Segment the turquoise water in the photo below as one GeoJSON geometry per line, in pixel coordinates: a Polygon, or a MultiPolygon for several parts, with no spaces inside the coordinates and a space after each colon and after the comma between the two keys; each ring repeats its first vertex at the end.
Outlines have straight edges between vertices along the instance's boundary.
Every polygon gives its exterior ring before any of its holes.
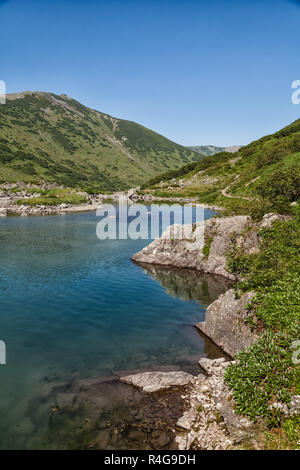
{"type": "MultiPolygon", "coordinates": [[[[0,447],[5,447],[5,436],[13,433],[32,396],[37,396],[42,384],[53,381],[75,381],[86,377],[109,376],[127,370],[160,366],[177,366],[188,367],[201,355],[205,354],[205,342],[191,326],[204,318],[205,308],[225,287],[195,274],[174,270],[145,269],[131,262],[130,256],[147,244],[150,240],[110,240],[100,241],[96,236],[96,226],[98,219],[94,213],[79,214],[42,217],[13,217],[0,219],[0,339],[5,341],[7,350],[7,364],[0,367],[0,447]]],[[[214,214],[210,211],[205,211],[206,219],[214,214]]]]}

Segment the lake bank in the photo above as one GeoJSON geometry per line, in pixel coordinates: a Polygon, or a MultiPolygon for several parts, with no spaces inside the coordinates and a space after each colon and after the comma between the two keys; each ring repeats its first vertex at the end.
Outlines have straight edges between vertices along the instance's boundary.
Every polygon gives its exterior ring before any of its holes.
{"type": "MultiPolygon", "coordinates": [[[[290,216],[271,213],[265,215],[260,222],[255,222],[248,216],[235,216],[206,220],[187,227],[190,234],[188,238],[176,239],[172,227],[168,228],[164,234],[132,257],[135,262],[152,266],[170,266],[219,275],[238,283],[236,287],[219,296],[206,310],[205,320],[197,324],[197,328],[231,357],[237,359],[232,361],[200,359],[199,363],[208,375],[206,379],[200,374],[192,380],[186,397],[187,410],[176,424],[183,429],[177,436],[176,440],[181,450],[194,449],[229,449],[239,445],[243,448],[264,448],[266,444],[266,430],[280,424],[284,427],[286,421],[293,427],[293,436],[297,436],[300,397],[297,391],[297,368],[287,344],[280,342],[283,338],[289,337],[289,345],[292,349],[299,330],[299,297],[296,291],[291,298],[291,311],[279,321],[274,319],[274,303],[283,302],[276,313],[280,319],[285,309],[286,297],[291,281],[290,276],[283,285],[281,281],[273,286],[274,294],[269,292],[268,285],[265,293],[261,294],[261,278],[254,278],[257,284],[244,287],[246,266],[251,274],[252,265],[264,281],[266,277],[266,266],[270,265],[272,281],[277,258],[273,257],[278,249],[286,252],[289,231],[294,232],[294,246],[298,246],[298,219],[290,216]],[[280,351],[277,356],[277,367],[282,369],[282,375],[289,374],[289,382],[282,376],[282,385],[285,389],[285,396],[277,385],[281,378],[274,367],[274,351],[280,351]],[[273,327],[275,321],[283,328],[282,335],[271,335],[267,330],[271,315],[273,327]],[[255,315],[265,298],[267,310],[265,324],[260,321],[262,313],[255,315]],[[278,387],[277,395],[268,393],[269,382],[278,387]],[[269,248],[273,240],[274,254],[269,248]],[[255,399],[258,404],[252,409],[255,399]],[[248,257],[250,264],[244,264],[248,257]],[[262,378],[257,380],[258,373],[262,378]]],[[[291,445],[285,443],[290,437],[284,437],[282,445],[291,445]]],[[[138,377],[138,382],[143,382],[142,378],[138,377]]],[[[286,253],[283,258],[286,264],[286,253]]]]}
{"type": "Polygon", "coordinates": [[[30,216],[60,214],[95,211],[105,203],[115,203],[119,202],[131,204],[139,202],[147,205],[151,203],[157,204],[162,203],[169,203],[186,204],[216,211],[222,211],[222,208],[213,205],[199,204],[197,198],[171,197],[160,198],[150,195],[140,195],[137,187],[126,191],[109,194],[95,194],[91,195],[85,192],[62,187],[54,184],[45,184],[39,187],[35,185],[19,183],[20,187],[16,184],[7,183],[0,186],[0,217],[11,216],[30,216]]]}

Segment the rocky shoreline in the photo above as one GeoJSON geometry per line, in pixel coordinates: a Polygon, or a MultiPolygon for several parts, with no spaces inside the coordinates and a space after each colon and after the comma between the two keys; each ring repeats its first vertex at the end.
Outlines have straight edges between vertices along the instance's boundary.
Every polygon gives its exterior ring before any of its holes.
{"type": "MultiPolygon", "coordinates": [[[[266,429],[266,423],[261,419],[254,423],[246,418],[235,413],[235,406],[232,394],[224,382],[224,372],[232,362],[222,358],[214,360],[202,358],[199,362],[200,367],[205,374],[201,373],[197,376],[188,378],[184,376],[182,399],[186,410],[183,415],[177,422],[177,431],[176,442],[180,450],[195,449],[232,449],[239,445],[260,448],[259,439],[266,429]]],[[[169,227],[163,235],[132,257],[133,261],[142,265],[173,266],[221,276],[234,282],[239,279],[228,271],[227,261],[228,253],[233,249],[241,249],[246,253],[254,253],[259,251],[259,229],[270,226],[277,220],[285,220],[286,216],[275,214],[266,214],[260,223],[255,223],[247,216],[215,218],[189,226],[189,235],[185,238],[177,238],[175,234],[184,229],[180,225],[169,227]]],[[[254,292],[248,292],[238,299],[233,288],[229,289],[207,308],[205,321],[199,323],[195,326],[230,357],[234,358],[237,353],[246,349],[259,337],[251,331],[246,321],[248,316],[247,305],[253,296],[254,292]]],[[[159,383],[168,384],[167,376],[162,380],[154,374],[125,377],[121,380],[149,392],[154,384],[156,390],[159,383]]],[[[296,395],[292,400],[291,407],[283,411],[287,417],[300,412],[300,397],[296,395]]],[[[281,403],[272,404],[282,408],[281,403]]]]}
{"type": "Polygon", "coordinates": [[[19,216],[29,216],[42,215],[63,214],[90,211],[98,210],[96,209],[101,205],[103,197],[101,196],[91,196],[84,192],[72,191],[70,192],[82,197],[87,201],[77,204],[66,203],[54,204],[40,204],[32,205],[31,203],[35,198],[39,198],[45,191],[58,190],[64,190],[64,187],[54,184],[46,183],[40,186],[27,184],[21,182],[17,184],[7,183],[0,185],[0,217],[4,217],[12,215],[19,216]],[[22,204],[18,203],[21,199],[22,204]],[[28,199],[28,205],[26,203],[28,199]]]}
{"type": "Polygon", "coordinates": [[[34,207],[23,205],[11,205],[6,208],[0,208],[0,217],[11,216],[32,216],[49,215],[64,214],[95,211],[100,207],[100,204],[96,203],[94,204],[85,204],[77,205],[63,204],[51,206],[47,206],[43,205],[34,207]]]}
{"type": "Polygon", "coordinates": [[[104,194],[90,195],[82,191],[76,193],[86,198],[87,203],[75,204],[65,203],[50,205],[41,204],[37,205],[26,204],[26,200],[31,200],[37,197],[41,196],[41,192],[50,189],[64,189],[64,187],[54,184],[46,183],[40,186],[22,183],[17,184],[11,183],[7,183],[0,185],[0,217],[11,216],[9,215],[20,216],[26,216],[47,215],[94,211],[101,207],[103,201],[108,200],[117,201],[122,200],[132,204],[139,201],[144,203],[173,202],[183,204],[198,205],[205,208],[218,211],[223,209],[213,205],[197,204],[197,198],[172,197],[168,198],[155,197],[150,194],[143,195],[139,193],[140,188],[133,188],[127,191],[118,192],[111,194],[104,194]],[[25,201],[21,204],[16,202],[21,199],[25,201]],[[20,192],[14,191],[20,186],[20,192]]]}

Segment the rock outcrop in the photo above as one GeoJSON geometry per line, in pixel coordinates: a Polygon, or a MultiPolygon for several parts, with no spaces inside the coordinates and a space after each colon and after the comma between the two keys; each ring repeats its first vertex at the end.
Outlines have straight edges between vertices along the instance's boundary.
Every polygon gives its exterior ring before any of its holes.
{"type": "Polygon", "coordinates": [[[158,238],[139,252],[132,256],[132,260],[138,263],[146,263],[155,265],[170,266],[193,269],[210,274],[220,275],[232,281],[236,281],[237,277],[228,271],[227,264],[228,253],[235,247],[241,249],[247,254],[254,253],[259,251],[259,229],[269,227],[277,220],[285,220],[287,216],[275,214],[266,214],[261,222],[255,225],[249,216],[240,216],[216,218],[212,218],[205,221],[194,224],[179,225],[179,224],[171,226],[158,238]]]}
{"type": "MultiPolygon", "coordinates": [[[[224,358],[213,359],[201,358],[199,362],[200,367],[205,371],[205,375],[201,373],[197,376],[193,376],[181,371],[173,372],[147,372],[124,377],[122,381],[137,387],[148,394],[168,390],[172,388],[182,387],[181,398],[183,405],[183,414],[178,418],[175,431],[176,435],[175,440],[180,451],[193,449],[202,450],[221,450],[232,449],[241,444],[256,448],[260,447],[260,439],[266,429],[266,423],[261,417],[255,423],[244,416],[238,415],[235,411],[235,405],[232,393],[224,382],[224,375],[226,368],[235,361],[228,361],[224,358]]],[[[295,395],[292,399],[289,407],[282,403],[276,403],[271,406],[280,408],[284,419],[299,413],[300,396],[295,395]]]]}
{"type": "Polygon", "coordinates": [[[208,307],[206,311],[205,321],[196,324],[197,328],[208,337],[227,354],[233,358],[238,352],[247,348],[257,339],[256,335],[252,333],[250,328],[246,322],[248,315],[246,307],[249,302],[255,293],[248,292],[238,299],[236,298],[234,290],[230,289],[224,294],[223,294],[208,307]]]}
{"type": "Polygon", "coordinates": [[[237,278],[227,270],[227,254],[231,247],[234,239],[239,238],[238,243],[245,246],[246,251],[250,251],[258,248],[258,237],[253,235],[251,230],[247,230],[251,223],[251,218],[247,216],[238,216],[234,217],[214,218],[196,224],[176,225],[170,227],[157,239],[131,258],[137,262],[193,269],[206,273],[220,275],[234,281],[237,278]],[[180,232],[184,230],[184,237],[182,237],[180,232]],[[242,238],[242,232],[246,235],[242,238]]]}
{"type": "Polygon", "coordinates": [[[37,205],[31,205],[33,199],[41,196],[44,190],[58,189],[62,189],[65,187],[52,183],[44,183],[39,186],[32,184],[21,182],[16,183],[18,184],[8,183],[0,184],[0,216],[17,215],[21,216],[46,215],[65,213],[79,212],[95,210],[101,206],[102,202],[102,195],[89,195],[85,192],[81,191],[76,191],[77,195],[86,197],[86,202],[78,204],[63,203],[61,204],[45,205],[41,204],[37,205]],[[22,199],[23,204],[19,204],[19,199],[22,199]]]}
{"type": "Polygon", "coordinates": [[[159,391],[166,390],[172,387],[186,386],[188,384],[193,380],[193,376],[183,371],[162,372],[158,371],[159,372],[148,372],[140,373],[123,377],[120,380],[124,383],[126,383],[134,386],[145,392],[151,393],[159,391]]]}
{"type": "Polygon", "coordinates": [[[221,359],[212,360],[204,358],[199,361],[202,368],[206,370],[208,377],[204,380],[195,377],[185,398],[186,406],[187,409],[181,418],[177,421],[177,426],[183,429],[177,435],[176,440],[180,450],[188,450],[192,448],[198,449],[209,450],[213,449],[218,450],[230,449],[236,444],[246,439],[251,441],[259,430],[263,428],[264,422],[254,423],[246,418],[236,414],[234,408],[234,404],[231,393],[224,383],[224,373],[226,369],[231,363],[221,359]]]}

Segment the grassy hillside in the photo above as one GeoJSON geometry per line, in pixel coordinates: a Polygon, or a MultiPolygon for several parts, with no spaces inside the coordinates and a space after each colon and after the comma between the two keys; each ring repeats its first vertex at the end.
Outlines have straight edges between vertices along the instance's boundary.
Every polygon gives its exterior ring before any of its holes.
{"type": "Polygon", "coordinates": [[[300,196],[300,120],[298,120],[276,133],[262,138],[242,148],[236,153],[222,152],[185,166],[175,172],[168,172],[152,179],[143,186],[144,190],[158,196],[197,196],[200,202],[219,205],[225,207],[229,213],[248,213],[258,218],[263,214],[270,211],[289,212],[291,203],[298,200],[300,196]],[[178,183],[181,178],[183,182],[183,188],[178,183]]]}
{"type": "Polygon", "coordinates": [[[133,122],[117,119],[105,114],[88,108],[67,96],[41,92],[26,92],[8,95],[6,105],[0,105],[0,182],[14,182],[22,180],[26,182],[36,182],[47,181],[85,189],[91,187],[101,191],[114,191],[132,187],[161,172],[180,167],[186,163],[197,160],[202,157],[186,148],[181,146],[148,129],[133,122]]]}

